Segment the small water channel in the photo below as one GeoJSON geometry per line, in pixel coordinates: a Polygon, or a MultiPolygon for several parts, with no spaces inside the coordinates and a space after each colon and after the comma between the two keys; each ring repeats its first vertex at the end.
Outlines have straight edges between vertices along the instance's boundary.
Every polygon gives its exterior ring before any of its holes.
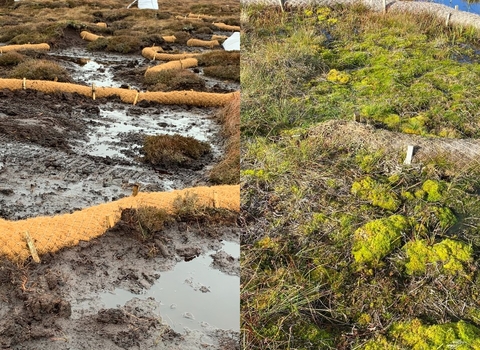
{"type": "Polygon", "coordinates": [[[458,6],[458,10],[472,13],[479,14],[480,16],[480,2],[478,1],[474,1],[454,0],[436,0],[433,2],[445,5],[450,7],[455,8],[455,6],[458,6]]]}
{"type": "MultiPolygon", "coordinates": [[[[159,272],[160,277],[150,289],[146,290],[141,294],[135,294],[129,291],[117,288],[110,292],[104,292],[88,297],[80,302],[72,304],[73,310],[79,312],[89,309],[93,304],[95,309],[120,307],[135,298],[143,300],[154,300],[160,303],[160,307],[156,309],[158,316],[176,332],[183,333],[188,329],[193,330],[200,330],[211,327],[239,331],[240,309],[240,281],[239,277],[226,274],[215,269],[210,266],[213,260],[210,255],[217,252],[213,250],[188,262],[184,261],[178,262],[171,271],[159,272]]],[[[238,260],[240,254],[240,244],[223,240],[221,250],[238,260]]]]}

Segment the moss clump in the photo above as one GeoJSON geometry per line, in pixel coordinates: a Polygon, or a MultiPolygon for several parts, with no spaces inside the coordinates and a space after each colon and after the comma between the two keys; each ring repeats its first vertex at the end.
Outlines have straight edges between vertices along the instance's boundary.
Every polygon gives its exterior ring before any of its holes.
{"type": "Polygon", "coordinates": [[[280,246],[277,240],[273,239],[269,236],[265,236],[265,237],[261,239],[256,242],[255,246],[259,248],[264,249],[278,250],[280,246]]]}
{"type": "Polygon", "coordinates": [[[393,216],[372,221],[367,223],[363,226],[355,231],[354,236],[354,241],[352,253],[356,262],[362,264],[369,264],[374,266],[379,264],[381,259],[387,255],[395,248],[400,246],[402,233],[408,230],[410,225],[408,219],[401,215],[391,215],[393,216]]]}
{"type": "Polygon", "coordinates": [[[457,220],[456,216],[453,213],[449,208],[445,207],[433,207],[432,210],[434,214],[438,221],[439,226],[442,230],[446,230],[456,224],[457,220]]]}
{"type": "Polygon", "coordinates": [[[192,137],[186,137],[176,134],[174,135],[164,135],[146,136],[144,143],[145,161],[154,165],[170,166],[168,165],[186,166],[193,160],[197,160],[202,156],[210,152],[211,148],[209,144],[205,142],[196,140],[192,137]]]}
{"type": "Polygon", "coordinates": [[[68,82],[71,80],[68,73],[64,68],[53,62],[45,60],[29,60],[19,64],[14,68],[10,74],[11,78],[38,80],[46,80],[53,81],[68,82]]]}
{"type": "Polygon", "coordinates": [[[400,207],[401,202],[396,194],[391,190],[390,186],[386,184],[382,184],[376,181],[370,177],[366,177],[366,178],[358,182],[353,182],[351,189],[351,193],[360,197],[361,199],[370,201],[373,205],[391,211],[395,211],[400,207]]]}
{"type": "Polygon", "coordinates": [[[420,320],[415,319],[409,322],[394,324],[389,333],[396,341],[400,348],[407,346],[412,349],[445,349],[449,348],[462,349],[476,349],[480,348],[480,329],[463,321],[438,325],[423,325],[420,320]]]}
{"type": "Polygon", "coordinates": [[[313,323],[299,322],[294,328],[294,332],[300,335],[301,339],[305,341],[308,344],[314,344],[318,346],[323,345],[329,347],[334,345],[332,335],[325,330],[320,328],[313,323]]]}
{"type": "Polygon", "coordinates": [[[463,350],[476,349],[480,349],[480,329],[464,321],[434,325],[424,325],[419,319],[415,319],[409,322],[395,323],[389,331],[388,337],[380,336],[373,340],[368,341],[362,348],[364,350],[394,350],[407,349],[421,350],[454,349],[463,350]]]}
{"type": "Polygon", "coordinates": [[[375,170],[376,170],[378,165],[384,156],[384,153],[380,151],[374,152],[376,153],[372,153],[365,151],[359,151],[356,155],[355,157],[355,161],[363,172],[367,173],[371,173],[375,170]]]}
{"type": "Polygon", "coordinates": [[[440,181],[428,180],[427,180],[423,183],[422,188],[422,189],[426,194],[426,200],[430,202],[437,202],[441,201],[445,194],[447,187],[445,183],[440,181]]]}
{"type": "Polygon", "coordinates": [[[333,69],[329,71],[326,77],[327,80],[334,83],[342,84],[346,84],[349,82],[350,78],[350,77],[347,73],[339,71],[335,69],[333,69]]]}
{"type": "Polygon", "coordinates": [[[446,239],[430,247],[425,240],[409,241],[403,248],[406,253],[407,258],[407,262],[405,263],[406,273],[410,275],[425,273],[429,264],[440,264],[444,273],[452,274],[464,272],[464,263],[470,263],[473,259],[473,251],[472,247],[462,242],[449,239],[446,239]]]}

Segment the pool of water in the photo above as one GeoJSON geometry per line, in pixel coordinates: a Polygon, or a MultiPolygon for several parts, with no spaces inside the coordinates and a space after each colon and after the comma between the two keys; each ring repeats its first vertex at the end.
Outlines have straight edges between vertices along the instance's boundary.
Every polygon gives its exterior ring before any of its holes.
{"type": "MultiPolygon", "coordinates": [[[[98,308],[115,308],[123,306],[136,297],[142,300],[153,299],[160,303],[160,307],[156,309],[163,322],[167,324],[174,330],[183,334],[187,329],[194,330],[200,330],[211,327],[239,331],[240,327],[240,277],[226,274],[210,266],[213,260],[210,255],[217,252],[213,250],[188,262],[184,261],[178,262],[172,270],[160,272],[160,277],[151,288],[138,295],[123,289],[117,288],[110,292],[104,292],[91,296],[77,305],[73,305],[73,309],[80,310],[86,308],[90,305],[94,305],[98,308]]],[[[238,259],[240,255],[240,244],[233,242],[223,241],[221,249],[234,258],[238,259]]]]}
{"type": "Polygon", "coordinates": [[[470,2],[459,0],[435,0],[434,2],[455,8],[455,6],[458,6],[458,10],[478,14],[480,15],[480,2],[470,2]]]}

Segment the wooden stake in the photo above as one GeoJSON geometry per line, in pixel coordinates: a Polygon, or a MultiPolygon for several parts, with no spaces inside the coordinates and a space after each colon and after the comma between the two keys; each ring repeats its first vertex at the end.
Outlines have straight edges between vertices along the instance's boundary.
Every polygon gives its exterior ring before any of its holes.
{"type": "Polygon", "coordinates": [[[26,78],[24,77],[22,82],[22,86],[23,90],[26,90],[26,78]]]}
{"type": "Polygon", "coordinates": [[[219,206],[218,198],[218,194],[215,190],[213,193],[213,204],[214,208],[218,208],[219,206]]]}
{"type": "Polygon", "coordinates": [[[386,0],[383,0],[383,12],[385,15],[386,11],[386,0]]]}
{"type": "Polygon", "coordinates": [[[133,197],[137,196],[138,192],[139,192],[139,188],[140,188],[139,184],[134,184],[132,187],[132,195],[133,197]]]}
{"type": "Polygon", "coordinates": [[[138,100],[139,94],[138,90],[134,100],[133,105],[137,105],[136,104],[138,100]]]}
{"type": "Polygon", "coordinates": [[[449,22],[451,15],[451,13],[448,13],[447,15],[446,22],[446,26],[450,25],[449,24],[449,22]]]}
{"type": "Polygon", "coordinates": [[[34,244],[33,240],[29,234],[27,230],[25,233],[25,235],[26,241],[30,251],[31,255],[33,259],[36,263],[40,263],[40,259],[37,253],[36,248],[34,244]]]}
{"type": "Polygon", "coordinates": [[[455,10],[458,10],[458,5],[455,5],[455,10]]]}
{"type": "Polygon", "coordinates": [[[92,97],[94,101],[96,98],[95,93],[96,89],[94,83],[92,83],[92,97]]]}
{"type": "Polygon", "coordinates": [[[415,146],[409,145],[407,148],[407,154],[406,158],[404,162],[404,164],[408,164],[407,165],[411,164],[413,155],[414,147],[415,146]]]}
{"type": "Polygon", "coordinates": [[[109,215],[106,217],[108,226],[110,228],[114,227],[114,221],[112,215],[109,215]]]}

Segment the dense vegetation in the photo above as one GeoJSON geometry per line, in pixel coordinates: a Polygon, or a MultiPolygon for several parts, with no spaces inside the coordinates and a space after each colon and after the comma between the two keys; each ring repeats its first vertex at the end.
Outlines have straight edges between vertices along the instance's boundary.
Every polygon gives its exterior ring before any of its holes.
{"type": "Polygon", "coordinates": [[[480,347],[480,277],[478,271],[480,204],[480,169],[475,157],[458,163],[443,150],[424,161],[408,165],[403,164],[406,149],[390,150],[375,147],[364,130],[388,130],[390,137],[415,134],[434,145],[445,138],[478,138],[480,117],[480,34],[471,29],[446,27],[438,20],[427,15],[383,14],[370,12],[362,6],[330,8],[305,8],[283,13],[276,9],[252,6],[243,8],[244,29],[241,73],[242,85],[242,204],[247,228],[242,240],[242,317],[243,347],[247,349],[407,349],[436,349],[441,348],[476,349],[480,347]],[[329,130],[341,128],[358,134],[359,142],[330,137],[329,130]]]}

